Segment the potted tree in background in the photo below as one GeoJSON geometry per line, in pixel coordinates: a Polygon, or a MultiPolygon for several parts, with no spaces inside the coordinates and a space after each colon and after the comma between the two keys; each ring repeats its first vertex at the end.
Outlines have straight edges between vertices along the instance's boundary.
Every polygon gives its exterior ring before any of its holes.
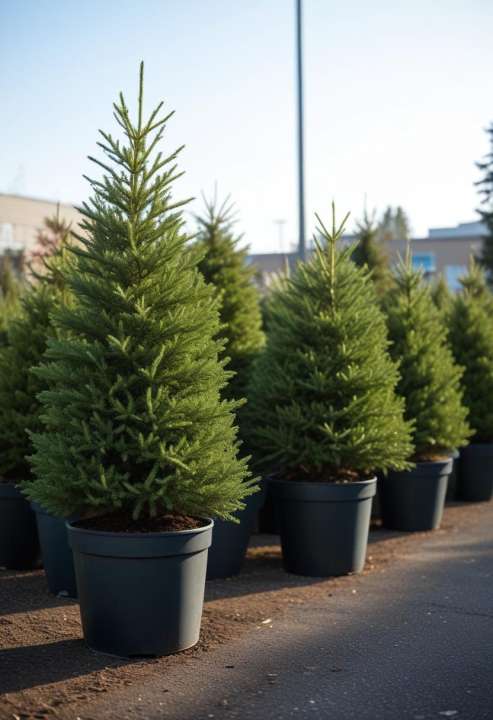
{"type": "MultiPolygon", "coordinates": [[[[220,205],[216,197],[211,201],[204,200],[205,208],[202,214],[197,216],[198,230],[193,248],[198,258],[198,267],[207,282],[213,285],[219,304],[221,330],[219,336],[225,342],[223,353],[229,360],[227,367],[233,374],[228,384],[222,391],[225,398],[235,400],[245,398],[253,361],[264,344],[264,337],[258,290],[252,281],[256,270],[247,264],[247,248],[238,246],[242,238],[235,231],[235,219],[233,209],[228,197],[220,205]]],[[[264,492],[248,496],[243,510],[235,514],[236,522],[217,520],[214,525],[212,546],[209,550],[207,575],[208,579],[228,577],[238,573],[243,563],[256,514],[263,500],[264,492]]],[[[239,432],[242,441],[242,415],[240,407],[238,414],[239,432]]]]}
{"type": "Polygon", "coordinates": [[[463,500],[486,501],[492,497],[493,487],[493,298],[487,285],[484,273],[472,259],[467,275],[461,279],[462,289],[454,299],[450,313],[450,340],[456,361],[464,368],[462,383],[464,390],[464,401],[469,411],[469,421],[473,431],[471,443],[461,451],[461,472],[459,486],[459,493],[463,500]]]}
{"type": "Polygon", "coordinates": [[[75,563],[83,630],[87,643],[95,649],[121,656],[168,654],[194,645],[199,637],[207,561],[214,515],[228,520],[254,488],[244,459],[238,459],[234,411],[236,403],[220,397],[228,376],[219,357],[224,343],[214,337],[221,328],[213,289],[204,281],[189,250],[179,202],[172,199],[171,186],[177,175],[174,152],[165,158],[158,149],[169,115],[159,118],[162,102],[146,120],[143,115],[143,69],[141,65],[137,119],[132,122],[122,94],[114,108],[122,140],[103,132],[100,144],[106,156],[105,162],[95,161],[103,170],[102,179],[90,181],[94,195],[82,208],[84,235],[78,237],[80,245],[72,248],[75,258],[63,275],[74,300],[53,313],[59,337],[51,341],[39,376],[50,385],[42,394],[44,431],[33,435],[35,480],[27,487],[30,497],[56,516],[77,514],[80,519],[67,525],[75,563]]]}
{"type": "MultiPolygon", "coordinates": [[[[448,286],[444,275],[440,274],[438,278],[433,283],[431,287],[431,292],[433,301],[439,312],[447,333],[449,332],[450,313],[453,297],[452,293],[448,286]]],[[[448,479],[446,497],[446,501],[451,501],[456,500],[460,473],[460,450],[454,449],[451,456],[453,461],[452,468],[448,479]]]]}
{"type": "Polygon", "coordinates": [[[375,471],[405,467],[412,450],[409,424],[403,419],[404,403],[395,393],[398,376],[397,365],[389,358],[385,320],[378,304],[375,287],[366,269],[358,268],[351,260],[352,247],[337,248],[345,224],[336,227],[333,207],[332,231],[327,230],[319,218],[321,239],[310,262],[299,266],[291,278],[286,279],[270,300],[269,331],[265,349],[256,363],[249,392],[251,403],[246,409],[257,462],[265,472],[277,471],[271,482],[279,514],[284,565],[288,571],[303,575],[328,576],[361,571],[365,560],[372,498],[375,493],[375,471]]]}
{"type": "Polygon", "coordinates": [[[352,259],[359,267],[365,267],[371,271],[371,277],[374,282],[379,296],[383,296],[392,284],[392,276],[389,267],[388,253],[381,236],[381,232],[375,220],[375,212],[369,214],[365,207],[362,220],[357,223],[356,240],[352,255],[352,259]]]}
{"type": "MultiPolygon", "coordinates": [[[[37,396],[46,384],[31,371],[40,362],[46,349],[48,340],[55,333],[50,316],[57,304],[61,303],[65,294],[61,283],[59,267],[70,233],[68,227],[64,226],[63,232],[57,236],[57,246],[31,269],[31,282],[21,298],[19,312],[7,327],[8,342],[0,351],[0,470],[2,477],[11,481],[9,490],[12,502],[4,508],[6,517],[1,525],[3,541],[11,553],[19,553],[20,548],[37,562],[39,554],[38,535],[33,527],[34,516],[19,491],[31,478],[31,469],[27,457],[32,452],[29,433],[41,430],[41,406],[37,396]]],[[[72,556],[68,543],[64,519],[51,516],[39,506],[34,506],[43,562],[50,591],[55,594],[63,593],[75,598],[76,590],[72,556]]],[[[51,227],[55,220],[47,220],[47,227],[51,227]]]]}
{"type": "Polygon", "coordinates": [[[433,302],[430,288],[424,281],[421,271],[412,268],[409,249],[406,260],[399,263],[395,273],[395,286],[384,299],[391,342],[390,351],[394,360],[400,363],[400,380],[396,390],[405,400],[406,418],[414,423],[413,435],[414,453],[411,459],[416,464],[414,469],[390,473],[381,479],[380,490],[383,524],[389,528],[409,531],[434,529],[440,525],[447,487],[448,476],[452,467],[452,451],[466,444],[470,431],[467,421],[467,410],[463,404],[460,383],[462,371],[456,364],[447,341],[447,332],[439,312],[433,302]]]}

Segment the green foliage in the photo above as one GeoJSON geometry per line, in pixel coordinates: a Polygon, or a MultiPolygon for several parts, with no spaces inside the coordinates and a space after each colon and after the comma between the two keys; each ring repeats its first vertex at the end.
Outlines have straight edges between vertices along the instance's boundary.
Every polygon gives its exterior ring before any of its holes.
{"type": "Polygon", "coordinates": [[[10,322],[17,314],[20,309],[20,299],[22,292],[22,285],[14,273],[10,256],[6,255],[1,258],[0,271],[0,347],[6,344],[7,340],[7,329],[10,322]]]}
{"type": "Polygon", "coordinates": [[[315,480],[355,479],[383,469],[407,467],[406,459],[411,455],[410,426],[403,420],[404,402],[394,394],[398,379],[397,365],[389,358],[385,320],[378,306],[376,291],[367,271],[351,262],[352,247],[338,249],[337,244],[345,226],[336,227],[333,209],[332,232],[328,231],[318,217],[322,241],[308,263],[299,265],[294,274],[275,289],[269,304],[269,332],[265,349],[256,363],[250,388],[251,410],[248,405],[249,429],[259,465],[267,470],[279,470],[284,476],[315,480]]]}
{"type": "Polygon", "coordinates": [[[0,350],[0,478],[24,484],[31,476],[31,469],[27,457],[31,451],[31,444],[28,432],[38,432],[42,430],[41,405],[37,396],[46,386],[42,379],[32,372],[32,368],[40,363],[46,350],[49,338],[56,336],[51,316],[57,305],[68,300],[61,276],[62,264],[66,262],[66,246],[70,239],[69,228],[60,236],[58,246],[52,255],[43,259],[43,275],[33,278],[38,281],[29,286],[18,303],[18,310],[8,326],[5,345],[0,350]]]}
{"type": "Polygon", "coordinates": [[[493,442],[493,298],[488,288],[484,272],[475,262],[471,261],[468,274],[461,279],[462,289],[455,297],[450,314],[450,341],[456,361],[464,368],[462,383],[464,391],[464,401],[469,411],[469,421],[473,430],[473,442],[493,442]]]}
{"type": "Polygon", "coordinates": [[[259,294],[253,282],[255,269],[246,263],[247,249],[237,247],[241,237],[235,234],[232,208],[227,199],[221,206],[216,201],[206,202],[203,215],[197,217],[198,227],[197,240],[195,245],[200,257],[198,266],[206,281],[214,286],[220,303],[220,319],[223,326],[219,335],[225,342],[224,354],[229,357],[228,370],[235,373],[225,390],[228,398],[245,398],[252,363],[264,343],[259,294]]]}
{"type": "Polygon", "coordinates": [[[379,232],[374,219],[374,215],[369,215],[366,208],[362,219],[358,224],[356,238],[357,243],[353,250],[352,259],[359,267],[367,267],[370,271],[378,293],[383,294],[388,290],[391,282],[391,277],[388,264],[389,266],[388,256],[384,246],[379,238],[379,232]]]}
{"type": "Polygon", "coordinates": [[[33,434],[34,452],[32,460],[37,479],[28,486],[28,495],[55,514],[129,512],[134,518],[172,512],[228,518],[242,503],[242,498],[255,490],[244,460],[238,460],[234,413],[237,403],[220,399],[228,375],[218,357],[224,344],[215,338],[220,326],[215,291],[202,279],[188,245],[179,203],[173,200],[170,187],[177,176],[175,152],[166,157],[157,151],[169,115],[159,118],[162,102],[147,119],[143,120],[143,69],[141,65],[137,121],[132,123],[122,94],[114,106],[115,117],[123,133],[122,141],[102,131],[101,147],[106,161],[93,160],[105,171],[101,180],[90,180],[93,192],[90,202],[82,206],[84,236],[78,236],[79,245],[73,247],[74,263],[63,273],[74,302],[57,310],[54,316],[59,338],[50,342],[46,362],[36,373],[50,388],[41,394],[45,431],[33,434]]]}
{"type": "Polygon", "coordinates": [[[49,317],[55,306],[56,298],[51,287],[43,282],[31,288],[23,295],[20,312],[9,324],[7,332],[7,342],[0,350],[0,477],[4,480],[22,482],[31,476],[31,472],[27,457],[32,449],[27,431],[39,431],[43,428],[40,418],[41,408],[37,395],[44,387],[44,382],[31,372],[31,368],[40,362],[46,349],[48,336],[54,332],[49,317]]]}
{"type": "Polygon", "coordinates": [[[416,459],[421,460],[446,454],[451,450],[466,444],[470,431],[466,420],[467,411],[462,402],[460,383],[462,371],[455,363],[447,341],[447,332],[439,313],[433,302],[430,287],[425,283],[421,272],[413,269],[408,251],[408,259],[399,264],[395,273],[395,288],[390,291],[385,301],[391,345],[390,352],[395,361],[399,362],[401,377],[397,390],[406,402],[406,418],[415,422],[413,437],[416,459]]]}
{"type": "Polygon", "coordinates": [[[410,239],[410,223],[406,213],[403,208],[399,206],[395,207],[388,206],[384,212],[377,229],[379,238],[383,243],[396,241],[405,242],[410,239]]]}
{"type": "Polygon", "coordinates": [[[444,318],[447,315],[451,305],[452,299],[452,295],[442,273],[431,286],[431,297],[436,307],[444,318]]]}
{"type": "Polygon", "coordinates": [[[482,204],[482,208],[478,211],[481,217],[482,222],[486,225],[487,230],[487,234],[483,239],[481,255],[480,259],[488,274],[488,278],[491,283],[493,276],[493,122],[486,131],[489,137],[490,149],[484,160],[477,165],[483,176],[476,184],[479,188],[482,204]]]}

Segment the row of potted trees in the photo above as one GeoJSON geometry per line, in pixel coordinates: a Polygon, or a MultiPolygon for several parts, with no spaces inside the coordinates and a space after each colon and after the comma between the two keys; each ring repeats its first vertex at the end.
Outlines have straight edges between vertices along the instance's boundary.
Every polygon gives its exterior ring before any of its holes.
{"type": "Polygon", "coordinates": [[[319,241],[313,258],[279,283],[265,303],[268,332],[265,347],[259,308],[227,206],[209,205],[191,247],[179,202],[172,197],[176,154],[165,156],[158,150],[169,115],[160,118],[161,106],[143,119],[143,71],[141,67],[136,121],[132,121],[122,95],[114,107],[121,138],[101,132],[102,178],[91,181],[92,199],[82,207],[82,234],[72,243],[68,233],[22,300],[22,313],[8,325],[8,341],[0,352],[0,565],[29,568],[40,562],[37,535],[27,498],[35,508],[50,589],[79,598],[84,635],[91,648],[118,655],[160,655],[190,647],[198,640],[205,579],[238,573],[254,519],[269,484],[277,507],[285,569],[295,573],[322,576],[361,571],[365,558],[372,500],[378,483],[385,525],[403,530],[432,529],[440,523],[452,453],[463,446],[465,482],[471,500],[491,497],[493,334],[490,317],[491,298],[480,270],[473,265],[459,297],[440,313],[421,277],[406,258],[397,269],[394,286],[381,303],[368,270],[356,266],[341,239],[345,222],[337,226],[334,208],[330,230],[319,217],[319,241]]]}

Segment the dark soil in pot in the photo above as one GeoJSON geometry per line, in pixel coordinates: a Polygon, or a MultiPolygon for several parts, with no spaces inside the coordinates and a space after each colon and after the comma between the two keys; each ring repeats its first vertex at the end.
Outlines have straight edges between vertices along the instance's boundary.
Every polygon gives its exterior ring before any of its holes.
{"type": "Polygon", "coordinates": [[[77,591],[72,550],[69,546],[65,519],[56,517],[50,514],[39,505],[35,503],[30,504],[36,515],[36,519],[43,563],[49,590],[54,595],[62,595],[77,599],[77,591]]]}
{"type": "Polygon", "coordinates": [[[198,520],[199,527],[183,530],[159,532],[117,532],[88,529],[89,521],[67,524],[69,541],[73,551],[83,631],[88,645],[98,651],[124,657],[167,655],[196,645],[199,638],[207,563],[207,552],[211,543],[213,521],[198,520]]]}
{"type": "Polygon", "coordinates": [[[413,470],[403,471],[392,471],[382,477],[379,487],[383,526],[389,529],[405,531],[423,531],[437,529],[441,521],[447,488],[448,479],[452,466],[452,458],[438,461],[418,462],[413,470]]]}
{"type": "Polygon", "coordinates": [[[35,515],[28,502],[17,487],[13,483],[0,483],[0,566],[17,570],[29,570],[39,567],[41,563],[41,557],[35,515]]]}
{"type": "Polygon", "coordinates": [[[459,495],[462,500],[478,502],[491,500],[493,493],[493,443],[485,443],[483,444],[471,444],[461,450],[461,473],[459,485],[459,495]]]}
{"type": "Polygon", "coordinates": [[[207,580],[230,577],[239,573],[244,561],[249,541],[259,509],[264,503],[267,483],[263,481],[258,492],[245,498],[245,508],[234,515],[238,518],[239,524],[215,519],[212,537],[212,544],[208,553],[207,580]]]}
{"type": "Polygon", "coordinates": [[[301,575],[316,577],[336,576],[361,571],[365,561],[372,501],[376,488],[376,478],[348,483],[308,482],[275,479],[270,481],[279,519],[283,562],[286,571],[301,575]]]}

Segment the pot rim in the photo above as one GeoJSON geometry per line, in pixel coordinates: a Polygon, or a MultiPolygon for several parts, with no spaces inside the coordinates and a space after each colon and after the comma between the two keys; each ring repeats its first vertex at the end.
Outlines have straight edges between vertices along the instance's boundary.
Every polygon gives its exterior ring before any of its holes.
{"type": "Polygon", "coordinates": [[[66,520],[65,525],[70,532],[82,535],[95,535],[101,537],[119,538],[132,539],[130,538],[142,539],[146,538],[153,539],[164,537],[182,537],[189,534],[199,533],[213,528],[214,522],[213,518],[205,518],[199,517],[198,519],[206,521],[206,524],[197,528],[192,528],[184,530],[179,530],[156,532],[138,532],[132,533],[98,530],[94,530],[87,528],[78,527],[73,524],[79,520],[66,520]]]}
{"type": "Polygon", "coordinates": [[[311,481],[307,480],[286,480],[273,475],[268,478],[269,483],[289,484],[290,485],[315,487],[353,487],[369,485],[377,482],[377,477],[375,475],[367,479],[348,482],[311,481]]]}

